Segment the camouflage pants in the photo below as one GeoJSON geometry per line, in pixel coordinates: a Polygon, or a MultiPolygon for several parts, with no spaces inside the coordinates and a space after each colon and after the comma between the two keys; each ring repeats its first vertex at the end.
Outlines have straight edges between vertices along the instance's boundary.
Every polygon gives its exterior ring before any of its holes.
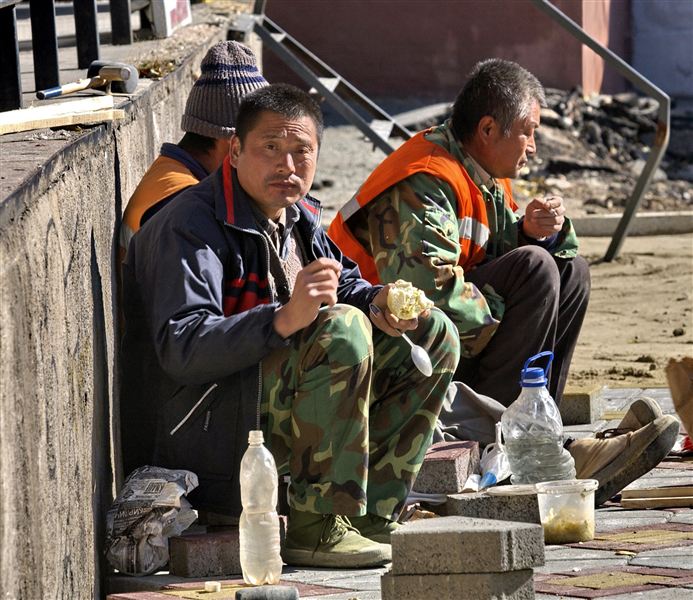
{"type": "Polygon", "coordinates": [[[276,350],[263,360],[263,427],[268,446],[275,457],[280,473],[290,473],[290,503],[295,509],[326,514],[360,516],[367,512],[391,519],[398,518],[428,448],[445,393],[459,359],[459,337],[451,322],[441,311],[433,310],[410,335],[411,339],[428,350],[435,371],[429,379],[425,377],[412,365],[409,347],[404,340],[388,336],[378,330],[373,331],[368,317],[358,309],[344,304],[322,309],[312,324],[294,335],[291,346],[276,350]]]}

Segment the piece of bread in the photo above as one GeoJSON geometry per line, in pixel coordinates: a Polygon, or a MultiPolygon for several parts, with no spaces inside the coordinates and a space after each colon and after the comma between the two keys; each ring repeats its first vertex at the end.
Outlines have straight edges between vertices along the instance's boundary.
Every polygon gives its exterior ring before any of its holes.
{"type": "Polygon", "coordinates": [[[433,307],[434,303],[425,296],[424,292],[415,287],[409,282],[401,280],[397,280],[389,290],[388,294],[387,303],[389,309],[397,318],[406,320],[418,317],[420,313],[433,307]]]}

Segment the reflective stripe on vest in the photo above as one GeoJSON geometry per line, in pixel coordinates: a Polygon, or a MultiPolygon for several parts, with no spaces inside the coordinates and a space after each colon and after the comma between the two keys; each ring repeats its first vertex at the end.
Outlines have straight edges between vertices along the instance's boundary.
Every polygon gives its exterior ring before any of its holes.
{"type": "Polygon", "coordinates": [[[486,244],[490,236],[490,230],[487,226],[471,217],[464,217],[458,220],[458,226],[459,238],[462,239],[468,240],[480,247],[485,247],[486,244]]]}

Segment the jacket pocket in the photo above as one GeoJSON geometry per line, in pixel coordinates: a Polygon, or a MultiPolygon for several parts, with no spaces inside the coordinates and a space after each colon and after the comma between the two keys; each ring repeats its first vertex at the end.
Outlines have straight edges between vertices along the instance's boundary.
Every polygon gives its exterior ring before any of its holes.
{"type": "Polygon", "coordinates": [[[220,387],[215,383],[202,386],[186,386],[177,390],[164,406],[158,422],[156,455],[158,464],[165,467],[191,470],[204,479],[227,479],[233,477],[234,436],[237,420],[237,408],[236,403],[223,399],[220,387]]]}

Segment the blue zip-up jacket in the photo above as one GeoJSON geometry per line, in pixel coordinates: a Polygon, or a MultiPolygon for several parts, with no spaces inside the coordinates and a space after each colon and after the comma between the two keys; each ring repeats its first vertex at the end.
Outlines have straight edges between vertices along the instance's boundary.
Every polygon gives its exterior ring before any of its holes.
{"type": "MultiPolygon", "coordinates": [[[[248,431],[257,427],[261,390],[261,360],[273,350],[289,344],[274,331],[273,318],[279,303],[274,300],[268,281],[269,263],[268,243],[251,213],[250,199],[241,187],[227,160],[221,168],[194,187],[183,192],[153,218],[131,240],[123,270],[125,329],[122,348],[121,434],[126,474],[139,465],[150,463],[169,468],[189,469],[198,475],[201,486],[190,495],[194,507],[236,516],[241,510],[238,476],[240,460],[247,445],[248,431]]],[[[331,257],[342,263],[337,301],[355,306],[368,313],[368,306],[382,286],[372,286],[361,278],[357,265],[341,253],[320,227],[320,203],[308,196],[299,202],[300,216],[295,226],[313,260],[319,257],[331,257]]]]}

